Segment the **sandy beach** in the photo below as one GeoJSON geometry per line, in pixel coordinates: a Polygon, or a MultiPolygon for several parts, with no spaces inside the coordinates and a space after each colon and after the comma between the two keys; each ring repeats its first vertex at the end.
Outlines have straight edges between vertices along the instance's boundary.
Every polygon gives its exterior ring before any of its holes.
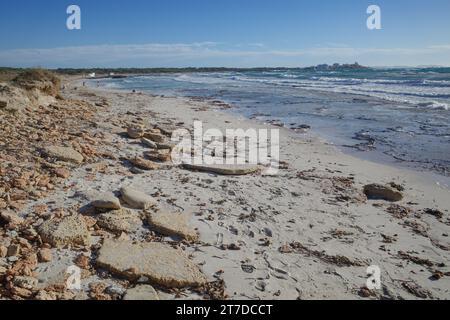
{"type": "Polygon", "coordinates": [[[0,110],[0,119],[4,133],[1,138],[1,218],[0,297],[8,299],[129,299],[146,297],[158,299],[450,299],[450,215],[450,192],[430,175],[367,161],[343,153],[332,145],[310,133],[301,134],[280,128],[280,171],[273,176],[256,173],[239,176],[232,176],[189,170],[169,162],[159,163],[148,160],[149,145],[169,143],[172,130],[184,128],[192,131],[193,121],[201,121],[205,128],[231,129],[274,128],[267,124],[238,117],[225,110],[223,104],[200,99],[162,97],[145,94],[83,87],[79,79],[67,78],[59,97],[44,107],[28,108],[13,114],[0,110]],[[402,196],[400,201],[372,200],[363,190],[370,184],[384,185],[388,193],[402,196]],[[81,269],[81,288],[67,289],[68,268],[74,265],[81,269]],[[367,289],[368,266],[377,266],[380,271],[381,289],[367,289]]]}

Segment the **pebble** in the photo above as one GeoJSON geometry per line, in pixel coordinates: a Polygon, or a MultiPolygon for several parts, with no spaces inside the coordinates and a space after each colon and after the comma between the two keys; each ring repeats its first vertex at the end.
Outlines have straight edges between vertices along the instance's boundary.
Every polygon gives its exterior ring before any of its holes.
{"type": "Polygon", "coordinates": [[[135,166],[141,169],[146,170],[155,170],[159,169],[160,166],[156,163],[152,161],[144,159],[140,157],[136,157],[129,160],[135,166]]]}
{"type": "Polygon", "coordinates": [[[134,139],[138,139],[143,137],[144,135],[144,130],[143,126],[131,126],[127,128],[127,133],[130,138],[134,139]]]}
{"type": "Polygon", "coordinates": [[[158,145],[154,142],[149,139],[145,138],[141,138],[141,140],[142,144],[152,149],[157,149],[158,147],[158,145]]]}
{"type": "Polygon", "coordinates": [[[116,210],[121,209],[121,204],[119,199],[112,194],[106,193],[101,193],[103,194],[98,194],[91,203],[92,206],[99,209],[103,209],[116,210]]]}
{"type": "Polygon", "coordinates": [[[0,246],[0,258],[5,258],[7,256],[8,248],[7,248],[4,246],[0,246]]]}
{"type": "Polygon", "coordinates": [[[7,257],[15,257],[19,255],[20,253],[20,246],[15,244],[9,246],[7,252],[7,257]]]}
{"type": "Polygon", "coordinates": [[[15,225],[19,225],[23,223],[24,221],[24,219],[20,217],[15,213],[10,211],[4,211],[0,213],[0,218],[4,221],[8,223],[11,223],[15,225]]]}
{"type": "Polygon", "coordinates": [[[37,285],[38,284],[38,280],[36,278],[24,276],[18,276],[14,278],[13,283],[16,286],[21,288],[30,290],[34,289],[37,285]]]}
{"type": "Polygon", "coordinates": [[[47,248],[43,248],[38,251],[38,256],[39,262],[43,262],[44,263],[52,261],[53,257],[52,255],[52,251],[51,250],[47,248]]]}

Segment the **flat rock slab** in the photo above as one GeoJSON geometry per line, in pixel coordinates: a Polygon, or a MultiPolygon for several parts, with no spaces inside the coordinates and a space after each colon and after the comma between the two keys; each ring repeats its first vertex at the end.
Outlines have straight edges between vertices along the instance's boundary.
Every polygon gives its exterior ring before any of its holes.
{"type": "Polygon", "coordinates": [[[111,231],[115,233],[119,233],[123,232],[130,233],[139,229],[142,225],[142,221],[137,213],[130,210],[124,209],[119,210],[111,211],[107,213],[101,214],[97,220],[97,224],[101,227],[111,231]]]}
{"type": "Polygon", "coordinates": [[[136,157],[129,160],[135,166],[140,169],[145,170],[156,170],[160,168],[160,166],[156,163],[150,160],[147,160],[140,157],[136,157]]]}
{"type": "Polygon", "coordinates": [[[141,277],[147,277],[151,283],[171,288],[196,287],[200,286],[206,283],[206,278],[195,263],[189,260],[182,251],[174,249],[169,245],[161,243],[134,243],[130,241],[125,241],[106,239],[99,253],[97,260],[97,265],[123,277],[135,281],[141,277]]]}
{"type": "Polygon", "coordinates": [[[98,194],[93,197],[93,199],[91,203],[92,206],[99,209],[116,210],[121,209],[121,207],[120,200],[111,193],[101,193],[103,194],[98,194]]]}
{"type": "Polygon", "coordinates": [[[377,200],[384,200],[394,202],[401,201],[403,198],[403,194],[399,191],[392,188],[392,187],[379,184],[369,184],[371,185],[366,185],[364,188],[364,192],[368,199],[377,200]]]}
{"type": "Polygon", "coordinates": [[[147,301],[160,300],[158,294],[154,288],[152,286],[148,285],[139,285],[134,288],[130,289],[127,290],[123,300],[140,301],[147,301]]]}
{"type": "Polygon", "coordinates": [[[120,192],[121,192],[122,197],[123,201],[127,203],[131,208],[144,210],[149,208],[155,205],[156,204],[156,200],[150,196],[144,193],[130,187],[123,187],[120,192]]]}
{"type": "Polygon", "coordinates": [[[209,172],[218,174],[223,175],[245,175],[255,173],[260,171],[260,168],[256,165],[204,165],[182,164],[183,168],[190,170],[205,172],[209,172]]]}
{"type": "Polygon", "coordinates": [[[72,148],[68,147],[51,146],[49,147],[44,148],[43,153],[48,157],[55,158],[61,161],[68,162],[70,162],[78,164],[82,163],[84,161],[84,157],[78,152],[72,148]]]}
{"type": "Polygon", "coordinates": [[[154,142],[149,139],[145,138],[141,138],[141,143],[147,147],[151,148],[152,149],[157,149],[158,147],[158,145],[154,142]]]}
{"type": "Polygon", "coordinates": [[[189,241],[194,241],[198,240],[198,235],[195,230],[188,226],[188,217],[186,214],[172,213],[161,211],[160,212],[152,213],[148,215],[147,219],[150,226],[154,228],[158,232],[167,236],[177,236],[189,241]]]}
{"type": "Polygon", "coordinates": [[[48,243],[56,247],[63,247],[67,245],[80,245],[85,246],[90,244],[90,235],[84,219],[79,215],[65,217],[60,220],[53,219],[45,222],[39,227],[38,231],[43,242],[48,243]]]}

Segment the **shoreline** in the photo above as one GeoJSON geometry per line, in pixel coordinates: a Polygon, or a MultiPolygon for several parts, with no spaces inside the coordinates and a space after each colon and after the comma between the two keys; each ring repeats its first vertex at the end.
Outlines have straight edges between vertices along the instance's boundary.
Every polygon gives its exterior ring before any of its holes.
{"type": "MultiPolygon", "coordinates": [[[[320,140],[324,143],[335,147],[340,152],[358,159],[392,167],[401,170],[406,170],[416,174],[420,177],[436,183],[441,186],[450,190],[450,176],[441,173],[418,165],[414,165],[408,161],[396,159],[380,151],[361,151],[353,149],[353,147],[344,145],[338,145],[331,141],[327,134],[319,132],[314,128],[309,129],[306,133],[301,133],[297,132],[293,129],[285,126],[277,126],[269,123],[276,120],[260,120],[247,117],[237,112],[233,112],[232,109],[238,108],[231,103],[213,97],[209,98],[198,96],[187,96],[165,95],[162,97],[173,98],[179,98],[196,101],[200,101],[212,103],[216,102],[228,106],[223,112],[229,113],[237,117],[251,121],[257,124],[267,125],[279,129],[286,130],[300,139],[307,137],[320,140]]],[[[97,87],[86,85],[92,90],[105,91],[119,93],[129,93],[129,90],[113,88],[97,87]]],[[[335,94],[346,96],[371,98],[374,101],[386,101],[380,98],[377,98],[362,94],[358,95],[354,94],[340,93],[335,94]]],[[[140,93],[158,97],[161,95],[148,91],[136,90],[136,93],[140,93]]],[[[146,76],[144,75],[130,75],[133,76],[146,76]]],[[[325,93],[330,93],[327,91],[321,91],[325,93]]],[[[320,92],[320,90],[315,90],[320,92]]]]}

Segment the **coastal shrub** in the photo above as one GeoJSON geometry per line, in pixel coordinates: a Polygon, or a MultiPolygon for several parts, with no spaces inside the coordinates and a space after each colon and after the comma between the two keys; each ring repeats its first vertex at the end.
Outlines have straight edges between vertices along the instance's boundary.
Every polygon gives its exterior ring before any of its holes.
{"type": "Polygon", "coordinates": [[[18,86],[29,90],[36,88],[45,93],[54,96],[58,95],[61,84],[61,81],[57,75],[52,72],[48,70],[42,69],[29,69],[20,73],[13,79],[13,83],[18,86]]]}

